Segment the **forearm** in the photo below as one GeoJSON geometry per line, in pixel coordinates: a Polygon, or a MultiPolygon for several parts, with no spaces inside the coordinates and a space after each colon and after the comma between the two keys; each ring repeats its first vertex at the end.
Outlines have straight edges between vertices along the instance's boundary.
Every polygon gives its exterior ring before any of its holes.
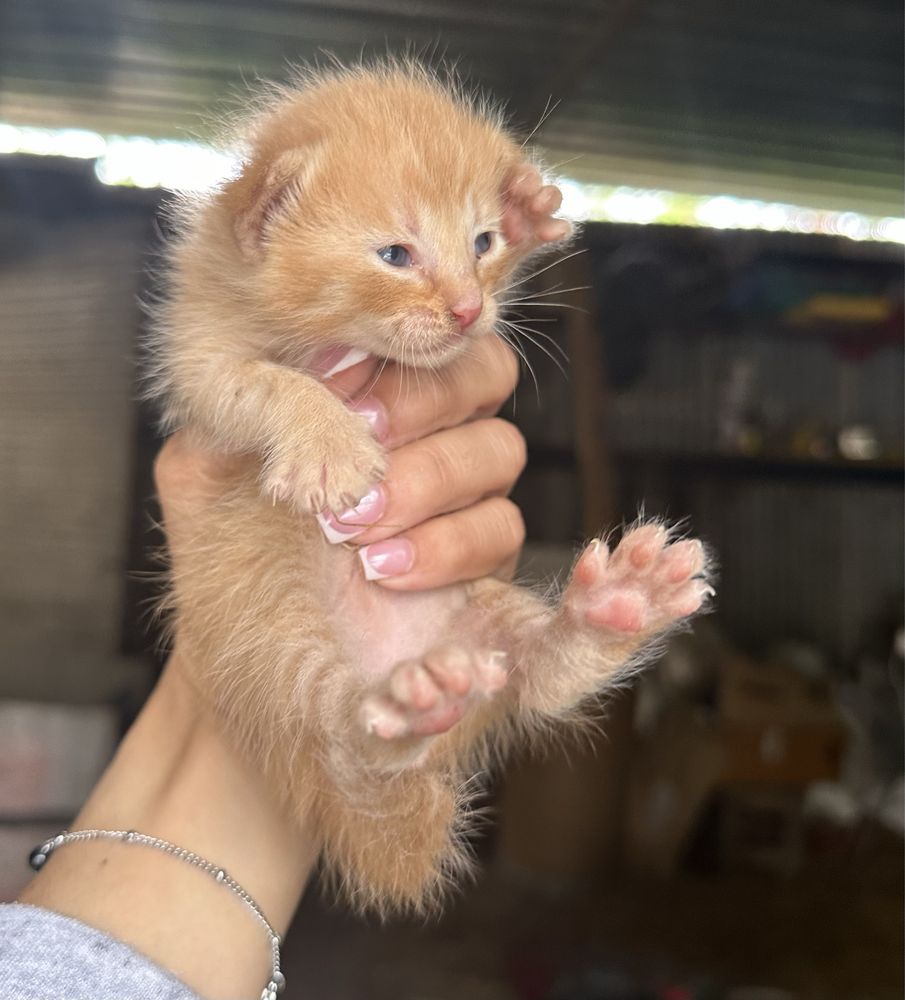
{"type": "MultiPolygon", "coordinates": [[[[171,663],[98,786],[73,824],[73,828],[132,829],[171,841],[225,868],[254,898],[278,933],[284,934],[307,881],[317,853],[313,835],[290,823],[260,779],[229,749],[202,710],[175,663],[171,663]]],[[[128,943],[179,977],[201,995],[222,1000],[257,995],[267,978],[270,956],[266,934],[241,901],[203,872],[152,848],[101,841],[67,846],[52,857],[22,895],[21,901],[71,915],[128,943]]]]}

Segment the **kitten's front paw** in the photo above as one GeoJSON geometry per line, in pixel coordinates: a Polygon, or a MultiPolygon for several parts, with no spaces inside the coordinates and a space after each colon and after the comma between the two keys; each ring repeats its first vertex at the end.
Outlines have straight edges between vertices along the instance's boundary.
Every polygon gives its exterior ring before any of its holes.
{"type": "Polygon", "coordinates": [[[385,471],[385,453],[380,444],[361,426],[359,419],[350,414],[350,420],[354,422],[350,428],[336,427],[329,436],[321,440],[302,440],[294,448],[283,448],[265,464],[262,479],[263,490],[275,500],[289,502],[299,511],[305,513],[318,513],[325,510],[338,514],[355,505],[383,478],[385,471]]]}
{"type": "Polygon", "coordinates": [[[508,680],[504,654],[500,652],[472,652],[456,647],[442,647],[427,654],[423,659],[404,661],[395,667],[379,691],[367,697],[362,706],[362,721],[367,731],[383,740],[392,740],[410,736],[431,736],[450,730],[464,715],[475,696],[489,697],[503,688],[508,680]]]}
{"type": "Polygon", "coordinates": [[[695,613],[714,592],[705,579],[706,552],[698,540],[683,540],[670,543],[668,531],[660,525],[648,524],[629,531],[611,554],[604,541],[596,540],[589,545],[578,560],[564,598],[565,603],[574,616],[586,624],[626,636],[662,630],[679,619],[695,613]]]}
{"type": "Polygon", "coordinates": [[[553,217],[563,201],[560,189],[552,185],[544,185],[541,175],[537,168],[526,162],[513,169],[504,187],[504,208],[501,225],[504,237],[510,246],[523,247],[527,251],[545,243],[557,242],[568,238],[573,231],[569,221],[553,217]]]}

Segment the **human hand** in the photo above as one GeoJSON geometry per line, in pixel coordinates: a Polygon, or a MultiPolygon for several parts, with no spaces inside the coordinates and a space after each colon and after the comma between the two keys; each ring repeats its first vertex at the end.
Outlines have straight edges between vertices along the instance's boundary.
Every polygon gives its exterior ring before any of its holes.
{"type": "Polygon", "coordinates": [[[529,162],[522,162],[511,170],[504,187],[504,208],[501,227],[508,245],[514,249],[524,252],[535,249],[546,243],[558,242],[569,238],[574,232],[572,225],[568,220],[554,217],[562,203],[562,193],[556,185],[545,184],[540,171],[529,162]]]}
{"type": "MultiPolygon", "coordinates": [[[[476,340],[471,351],[437,374],[388,365],[378,373],[380,362],[372,357],[326,380],[328,387],[367,419],[389,453],[386,477],[356,510],[322,520],[330,538],[358,546],[366,559],[383,556],[383,570],[402,567],[405,571],[377,580],[378,585],[397,590],[422,590],[489,575],[511,576],[524,538],[524,526],[519,510],[507,497],[525,462],[525,442],[516,427],[494,416],[515,387],[518,371],[515,355],[497,337],[476,340]]],[[[194,446],[184,434],[176,434],[162,447],[154,469],[171,549],[177,555],[181,534],[190,530],[196,516],[250,466],[251,458],[214,454],[194,446]]]]}

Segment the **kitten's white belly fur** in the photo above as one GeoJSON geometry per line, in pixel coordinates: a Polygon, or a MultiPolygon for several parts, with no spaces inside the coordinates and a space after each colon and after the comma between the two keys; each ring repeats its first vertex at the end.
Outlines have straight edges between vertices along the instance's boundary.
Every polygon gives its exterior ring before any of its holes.
{"type": "Polygon", "coordinates": [[[388,590],[364,579],[358,557],[353,552],[343,548],[335,548],[325,554],[323,564],[327,603],[340,642],[352,663],[368,676],[383,676],[403,660],[422,657],[425,651],[448,639],[450,620],[466,605],[466,593],[463,584],[421,592],[404,592],[388,590]]]}

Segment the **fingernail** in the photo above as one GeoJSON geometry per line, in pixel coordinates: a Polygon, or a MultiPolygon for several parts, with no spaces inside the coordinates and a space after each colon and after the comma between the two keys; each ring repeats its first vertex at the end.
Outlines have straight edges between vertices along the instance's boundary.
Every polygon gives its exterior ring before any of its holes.
{"type": "Polygon", "coordinates": [[[362,547],[358,553],[367,580],[377,580],[405,574],[411,569],[414,561],[414,547],[408,540],[396,538],[362,547]]]}
{"type": "Polygon", "coordinates": [[[348,404],[350,409],[364,417],[368,421],[373,435],[379,441],[385,441],[389,432],[389,420],[386,410],[381,402],[373,397],[367,396],[348,404]]]}
{"type": "Polygon", "coordinates": [[[322,511],[317,516],[317,520],[325,536],[330,544],[336,544],[348,541],[361,534],[370,526],[378,522],[384,513],[385,505],[385,497],[383,489],[378,485],[371,489],[359,502],[355,507],[346,510],[337,516],[328,511],[322,511]]]}
{"type": "Polygon", "coordinates": [[[332,348],[315,358],[311,365],[313,371],[323,379],[327,379],[334,376],[363,361],[369,356],[367,352],[357,349],[352,349],[341,346],[332,348]]]}

